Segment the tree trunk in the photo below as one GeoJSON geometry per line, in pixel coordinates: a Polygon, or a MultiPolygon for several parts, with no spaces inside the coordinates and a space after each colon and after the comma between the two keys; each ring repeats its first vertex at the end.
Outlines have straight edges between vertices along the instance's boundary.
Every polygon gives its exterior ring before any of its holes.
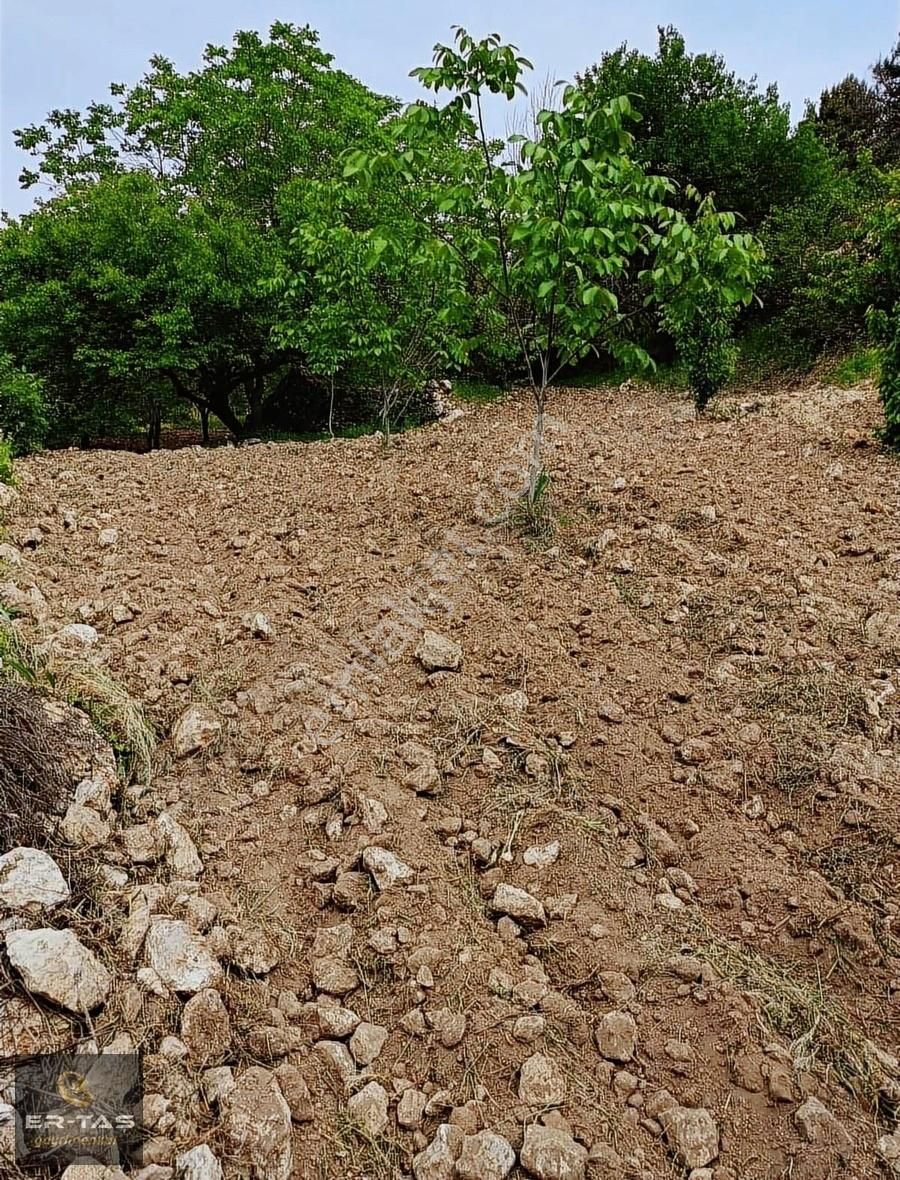
{"type": "Polygon", "coordinates": [[[532,447],[528,467],[527,489],[526,493],[529,504],[533,505],[536,500],[541,477],[543,473],[542,462],[542,452],[544,428],[544,414],[546,399],[546,387],[544,386],[539,390],[534,390],[535,412],[532,435],[532,447]]]}
{"type": "Polygon", "coordinates": [[[154,399],[151,404],[149,415],[149,420],[147,436],[148,444],[148,450],[159,449],[161,444],[161,407],[159,401],[154,399]]]}
{"type": "Polygon", "coordinates": [[[199,412],[201,429],[202,445],[209,445],[209,415],[210,411],[208,406],[199,406],[199,412]]]}
{"type": "Polygon", "coordinates": [[[332,374],[330,381],[330,394],[329,401],[328,424],[328,431],[331,438],[334,438],[333,422],[334,400],[335,389],[334,388],[334,378],[332,374]]]}

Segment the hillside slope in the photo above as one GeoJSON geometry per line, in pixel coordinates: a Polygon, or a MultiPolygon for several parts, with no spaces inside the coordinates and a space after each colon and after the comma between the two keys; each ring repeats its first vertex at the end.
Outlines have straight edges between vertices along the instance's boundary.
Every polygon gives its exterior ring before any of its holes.
{"type": "MultiPolygon", "coordinates": [[[[528,440],[529,406],[512,400],[397,439],[387,452],[374,439],[151,454],[59,452],[27,461],[12,539],[39,525],[44,535],[27,560],[56,620],[93,623],[111,669],[144,703],[164,736],[192,702],[213,710],[223,733],[202,755],[177,758],[164,744],[154,788],[134,806],[139,817],[173,804],[205,855],[204,892],[271,943],[275,967],[229,983],[236,1063],[283,1060],[273,1028],[300,1028],[289,1049],[311,1092],[314,1118],[295,1127],[294,1175],[305,1178],[404,1176],[443,1123],[502,1134],[518,1152],[529,1123],[570,1131],[590,1152],[589,1176],[664,1178],[707,1165],[716,1180],[873,1176],[877,1138],[894,1129],[900,1082],[900,778],[897,679],[900,654],[900,467],[870,441],[877,412],[873,393],[814,388],[698,422],[684,402],[654,391],[558,391],[550,431],[554,529],[536,540],[498,523],[528,440]],[[347,1051],[325,1047],[329,994],[369,1025],[347,1051]],[[341,1070],[372,1111],[369,1137],[354,1132],[341,1070]],[[459,670],[450,644],[419,646],[426,628],[460,646],[459,670]]],[[[581,1176],[585,1156],[564,1133],[547,1140],[572,1170],[542,1175],[581,1176]]],[[[467,1139],[456,1174],[489,1179],[494,1173],[467,1139]]],[[[418,1180],[455,1173],[430,1168],[431,1156],[417,1162],[418,1180]]]]}

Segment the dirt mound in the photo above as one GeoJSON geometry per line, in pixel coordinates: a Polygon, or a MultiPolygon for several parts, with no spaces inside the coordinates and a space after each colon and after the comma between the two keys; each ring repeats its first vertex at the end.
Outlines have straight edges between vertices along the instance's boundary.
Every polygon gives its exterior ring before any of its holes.
{"type": "MultiPolygon", "coordinates": [[[[385,452],[375,439],[154,454],[58,452],[27,462],[11,540],[30,538],[26,566],[55,619],[96,628],[111,672],[145,703],[160,733],[181,722],[179,752],[157,764],[152,791],[134,804],[136,821],[168,808],[193,835],[206,865],[203,889],[254,938],[236,949],[221,989],[238,1046],[227,1062],[279,1109],[258,1066],[274,1067],[294,1118],[292,1173],[299,1178],[473,1176],[532,1175],[669,1177],[682,1169],[718,1179],[869,1177],[897,1117],[900,1009],[900,764],[897,759],[900,568],[897,464],[870,442],[877,411],[872,393],[816,401],[813,413],[795,412],[803,397],[730,405],[710,421],[695,421],[682,402],[660,393],[571,391],[556,394],[549,432],[553,511],[531,540],[495,521],[519,484],[528,444],[529,407],[512,400],[400,438],[385,452]]],[[[207,1138],[237,1133],[242,1106],[228,1094],[208,1104],[207,1138]]],[[[278,1175],[285,1158],[256,1166],[278,1175]]]]}

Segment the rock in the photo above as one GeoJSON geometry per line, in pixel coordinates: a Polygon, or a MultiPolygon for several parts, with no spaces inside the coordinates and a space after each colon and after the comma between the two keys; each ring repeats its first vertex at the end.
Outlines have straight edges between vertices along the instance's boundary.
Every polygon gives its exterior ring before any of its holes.
{"type": "Polygon", "coordinates": [[[201,1088],[206,1101],[211,1105],[218,1105],[235,1084],[232,1067],[228,1066],[220,1066],[206,1070],[203,1074],[201,1081],[201,1088]]]}
{"type": "Polygon", "coordinates": [[[428,1017],[428,1021],[438,1033],[442,1045],[446,1048],[453,1048],[460,1044],[466,1034],[467,1022],[465,1014],[448,1008],[442,1008],[428,1017]]]}
{"type": "Polygon", "coordinates": [[[337,874],[333,891],[333,899],[336,906],[349,910],[355,910],[367,904],[371,886],[370,876],[366,873],[350,871],[337,874]]]}
{"type": "Polygon", "coordinates": [[[351,948],[353,937],[353,926],[345,922],[333,926],[321,927],[316,930],[310,956],[315,959],[345,955],[351,948]]]}
{"type": "Polygon", "coordinates": [[[535,1053],[524,1062],[520,1071],[518,1089],[518,1097],[524,1104],[535,1107],[551,1107],[564,1105],[566,1095],[566,1082],[564,1073],[556,1061],[540,1053],[535,1053]]]}
{"type": "Polygon", "coordinates": [[[192,704],[181,715],[176,722],[172,732],[173,749],[177,758],[183,758],[209,748],[219,737],[222,731],[222,721],[212,709],[202,704],[192,704]]]}
{"type": "Polygon", "coordinates": [[[114,528],[105,528],[100,531],[98,535],[98,543],[101,548],[112,548],[116,546],[119,538],[118,531],[114,528]]]}
{"type": "Polygon", "coordinates": [[[413,880],[415,875],[413,870],[393,853],[386,849],[375,846],[369,846],[363,850],[362,857],[363,864],[371,874],[378,889],[383,890],[413,880]]]}
{"type": "Polygon", "coordinates": [[[852,1152],[852,1140],[850,1136],[830,1110],[818,1098],[810,1097],[793,1113],[795,1122],[808,1142],[821,1146],[833,1147],[844,1161],[848,1160],[852,1152]]]}
{"type": "Polygon", "coordinates": [[[559,841],[554,841],[542,846],[532,846],[526,849],[523,855],[523,862],[529,866],[543,868],[553,864],[557,861],[560,851],[559,841]]]}
{"type": "Polygon", "coordinates": [[[273,1024],[252,1029],[247,1038],[247,1046],[251,1053],[257,1060],[270,1061],[304,1049],[309,1042],[308,1030],[283,1024],[277,1025],[273,1024]]]}
{"type": "Polygon", "coordinates": [[[217,1159],[208,1145],[202,1144],[176,1156],[175,1162],[176,1176],[177,1180],[223,1180],[223,1171],[217,1159]]]}
{"type": "Polygon", "coordinates": [[[648,816],[640,815],[637,821],[649,853],[659,861],[663,866],[668,867],[677,864],[682,858],[681,850],[669,834],[658,824],[648,816]]]}
{"type": "MultiPolygon", "coordinates": [[[[360,1023],[360,1018],[355,1012],[343,1007],[333,1000],[329,1003],[321,1002],[317,1004],[316,1011],[320,1029],[324,1036],[341,1039],[351,1035],[360,1023]]],[[[330,997],[323,996],[323,1000],[330,997]]]]}
{"type": "Polygon", "coordinates": [[[25,911],[29,913],[36,913],[54,908],[69,899],[70,889],[57,864],[47,853],[37,849],[26,847],[17,847],[0,857],[0,909],[25,911]]]}
{"type": "Polygon", "coordinates": [[[261,1067],[250,1067],[236,1079],[234,1087],[223,1097],[223,1133],[235,1158],[250,1165],[251,1176],[258,1180],[290,1180],[293,1169],[291,1137],[291,1113],[273,1072],[261,1067]]]}
{"type": "Polygon", "coordinates": [[[131,608],[124,604],[119,603],[114,605],[111,609],[111,617],[113,622],[117,625],[122,625],[134,620],[135,616],[131,608]]]}
{"type": "Polygon", "coordinates": [[[526,1127],[520,1157],[521,1166],[530,1174],[541,1180],[584,1180],[588,1156],[586,1148],[576,1142],[572,1135],[565,1130],[534,1124],[526,1127]]]}
{"type": "Polygon", "coordinates": [[[675,1105],[659,1111],[656,1117],[663,1128],[667,1142],[681,1165],[688,1169],[703,1168],[717,1158],[719,1151],[718,1127],[707,1109],[701,1107],[693,1108],[675,1105]]]}
{"type": "Polygon", "coordinates": [[[249,927],[241,930],[235,934],[231,944],[232,951],[231,956],[233,964],[244,971],[257,976],[268,975],[280,962],[280,953],[273,939],[264,931],[255,927],[249,927]]]}
{"type": "Polygon", "coordinates": [[[341,1080],[345,1085],[349,1084],[356,1075],[356,1068],[355,1063],[346,1045],[338,1041],[323,1040],[316,1043],[315,1052],[331,1069],[341,1080]]]}
{"type": "Polygon", "coordinates": [[[261,612],[252,612],[244,616],[243,624],[253,637],[263,639],[267,639],[271,637],[273,633],[272,626],[267,616],[261,612]]]}
{"type": "Polygon", "coordinates": [[[383,1026],[362,1021],[350,1037],[349,1048],[358,1065],[369,1065],[379,1056],[388,1037],[388,1029],[383,1026]]]}
{"type": "Polygon", "coordinates": [[[98,847],[107,843],[111,836],[111,825],[98,812],[89,807],[74,802],[69,805],[60,825],[60,833],[67,842],[77,847],[98,847]]]}
{"type": "Polygon", "coordinates": [[[93,953],[84,946],[72,931],[46,928],[33,930],[14,930],[6,934],[6,951],[11,965],[29,990],[78,1015],[92,1011],[104,1003],[109,993],[112,981],[108,970],[93,953]]]}
{"type": "Polygon", "coordinates": [[[891,1134],[885,1135],[879,1138],[876,1144],[876,1156],[883,1165],[889,1176],[900,1177],[900,1129],[891,1134]]]}
{"type": "Polygon", "coordinates": [[[413,1174],[416,1180],[453,1180],[457,1176],[456,1164],[462,1148],[464,1133],[460,1128],[445,1123],[440,1125],[431,1143],[413,1159],[413,1174]]]}
{"type": "Polygon", "coordinates": [[[165,843],[162,835],[156,823],[144,823],[123,829],[121,836],[126,854],[133,864],[154,864],[163,856],[165,849],[165,843]]]}
{"type": "Polygon", "coordinates": [[[374,1139],[384,1134],[388,1124],[388,1108],[389,1100],[388,1093],[380,1083],[371,1081],[347,1101],[347,1113],[350,1119],[370,1137],[374,1139]]]}
{"type": "Polygon", "coordinates": [[[628,1062],[633,1058],[636,1044],[636,1025],[633,1017],[627,1012],[615,1011],[605,1015],[598,1023],[594,1031],[595,1042],[598,1050],[602,1056],[610,1060],[621,1063],[628,1062]]]}
{"type": "Polygon", "coordinates": [[[227,1054],[231,1046],[231,1033],[230,1018],[219,993],[210,987],[194,994],[186,1003],[182,1012],[181,1025],[181,1037],[186,1045],[192,1062],[202,1068],[220,1062],[227,1054]]]}
{"type": "Polygon", "coordinates": [[[351,992],[358,986],[359,980],[356,971],[345,960],[332,956],[329,956],[313,960],[312,976],[314,985],[317,990],[336,996],[342,996],[351,992]]]}
{"type": "Polygon", "coordinates": [[[458,670],[462,660],[462,650],[459,644],[452,640],[426,628],[414,654],[428,671],[447,670],[458,670]]]}
{"type": "Polygon", "coordinates": [[[598,716],[609,723],[619,725],[625,721],[626,715],[624,708],[616,702],[612,701],[607,701],[600,704],[598,708],[598,716]]]}
{"type": "Polygon", "coordinates": [[[532,1043],[537,1040],[544,1034],[545,1020],[542,1015],[523,1015],[517,1019],[513,1027],[513,1035],[516,1040],[525,1043],[532,1043]]]}
{"type": "Polygon", "coordinates": [[[416,1130],[422,1126],[424,1110],[429,1097],[422,1091],[411,1086],[403,1092],[398,1103],[396,1112],[398,1124],[401,1128],[416,1130]]]}
{"type": "Polygon", "coordinates": [[[524,925],[541,926],[546,924],[546,915],[543,905],[527,891],[501,882],[496,888],[490,905],[494,912],[510,916],[524,925]]]}
{"type": "Polygon", "coordinates": [[[308,1086],[300,1070],[296,1065],[289,1063],[282,1063],[274,1071],[280,1088],[289,1108],[293,1122],[300,1123],[312,1122],[314,1116],[312,1100],[308,1086]]]}
{"type": "Polygon", "coordinates": [[[491,1131],[482,1131],[475,1135],[464,1137],[456,1167],[458,1180],[505,1180],[515,1163],[516,1157],[513,1148],[505,1138],[491,1131]]]}
{"type": "Polygon", "coordinates": [[[42,1006],[16,995],[0,996],[0,1061],[8,1062],[12,1058],[25,1058],[41,1053],[59,1052],[72,1042],[75,1036],[71,1020],[42,1006]]]}
{"type": "Polygon", "coordinates": [[[52,638],[51,643],[54,647],[63,646],[74,651],[80,648],[91,648],[98,644],[100,637],[95,627],[85,623],[70,623],[61,628],[52,638]]]}
{"type": "Polygon", "coordinates": [[[203,865],[194,842],[182,825],[168,812],[162,812],[156,821],[157,829],[163,844],[165,860],[175,876],[180,879],[191,880],[197,878],[203,870],[203,865]]]}
{"type": "MultiPolygon", "coordinates": [[[[0,543],[0,563],[5,563],[11,566],[17,566],[21,565],[21,552],[15,547],[6,543],[0,543]]],[[[4,506],[0,502],[0,509],[4,506]]]]}
{"type": "Polygon", "coordinates": [[[193,994],[212,987],[220,981],[223,973],[220,963],[211,953],[203,936],[197,934],[182,920],[161,919],[152,923],[146,939],[145,946],[149,965],[157,974],[164,985],[176,992],[193,994]]]}

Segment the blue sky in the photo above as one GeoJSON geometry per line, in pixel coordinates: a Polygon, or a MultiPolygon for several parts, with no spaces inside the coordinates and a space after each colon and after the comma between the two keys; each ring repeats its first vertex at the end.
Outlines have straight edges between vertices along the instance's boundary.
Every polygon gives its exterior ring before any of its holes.
{"type": "Polygon", "coordinates": [[[0,208],[16,214],[29,207],[33,194],[19,191],[17,177],[24,159],[12,145],[12,129],[40,119],[53,107],[83,107],[89,100],[105,98],[109,81],[136,81],[151,53],[163,53],[185,69],[196,64],[206,42],[225,43],[237,28],[264,29],[277,18],[315,27],[339,66],[382,92],[413,98],[416,89],[407,76],[410,67],[428,62],[434,41],[449,39],[449,25],[460,22],[475,34],[495,31],[516,44],[536,64],[535,78],[567,78],[624,40],[641,49],[653,49],[658,24],[673,24],[684,33],[691,51],[720,50],[738,74],[775,82],[796,117],[802,114],[804,100],[850,72],[861,73],[894,43],[900,26],[899,0],[743,0],[499,0],[249,0],[0,0],[0,208]]]}

